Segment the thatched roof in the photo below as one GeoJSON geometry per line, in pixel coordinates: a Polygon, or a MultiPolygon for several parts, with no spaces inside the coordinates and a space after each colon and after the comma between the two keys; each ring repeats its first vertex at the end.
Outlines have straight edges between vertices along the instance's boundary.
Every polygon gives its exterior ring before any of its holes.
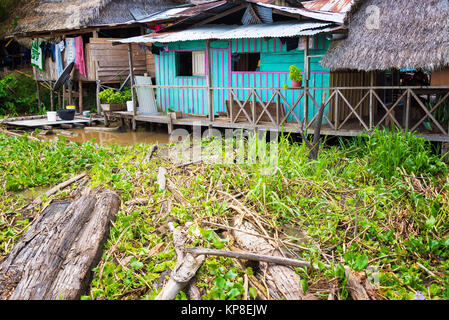
{"type": "Polygon", "coordinates": [[[409,67],[418,68],[438,69],[449,64],[449,2],[445,0],[365,0],[359,2],[347,21],[349,31],[347,39],[334,42],[326,55],[321,62],[322,65],[333,70],[338,69],[351,69],[368,71],[375,70],[386,70],[392,68],[400,69],[409,67]],[[379,29],[367,28],[367,20],[371,15],[368,6],[375,6],[380,9],[379,29]]]}
{"type": "Polygon", "coordinates": [[[32,0],[27,2],[19,8],[20,14],[12,14],[19,16],[18,24],[12,32],[14,35],[21,35],[54,31],[75,30],[85,27],[109,24],[119,24],[128,22],[134,19],[127,9],[132,8],[144,9],[149,14],[160,11],[162,9],[189,2],[185,0],[80,0],[32,0]]]}

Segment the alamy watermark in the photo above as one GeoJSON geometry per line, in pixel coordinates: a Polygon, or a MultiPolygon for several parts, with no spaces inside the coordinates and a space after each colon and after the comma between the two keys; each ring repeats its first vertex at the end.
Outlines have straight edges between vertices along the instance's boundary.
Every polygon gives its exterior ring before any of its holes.
{"type": "Polygon", "coordinates": [[[194,123],[192,133],[184,129],[175,129],[170,136],[170,142],[175,144],[170,153],[171,160],[176,164],[191,163],[200,162],[224,165],[252,165],[264,175],[269,175],[274,173],[278,166],[279,154],[279,133],[276,131],[268,131],[237,129],[224,129],[224,133],[216,128],[212,128],[202,131],[201,123],[194,123]]]}

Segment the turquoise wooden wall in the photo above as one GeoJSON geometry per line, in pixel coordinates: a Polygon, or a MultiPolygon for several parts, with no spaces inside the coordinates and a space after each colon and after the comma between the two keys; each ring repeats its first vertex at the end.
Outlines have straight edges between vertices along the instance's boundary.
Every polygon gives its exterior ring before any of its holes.
{"type": "MultiPolygon", "coordinates": [[[[304,70],[304,55],[302,50],[287,51],[286,44],[282,44],[280,39],[271,39],[267,41],[263,39],[240,39],[227,41],[216,41],[211,43],[212,67],[212,80],[214,88],[222,88],[226,87],[241,88],[283,88],[286,83],[290,87],[292,82],[288,78],[289,66],[293,64],[304,70]],[[244,52],[261,52],[261,66],[259,72],[233,72],[231,58],[232,53],[241,53],[244,52]]],[[[158,89],[157,100],[160,107],[164,110],[171,109],[199,115],[207,115],[207,94],[205,89],[191,88],[197,86],[206,86],[206,77],[176,77],[176,52],[180,51],[205,50],[206,46],[205,41],[187,41],[168,45],[167,50],[156,56],[156,84],[164,86],[182,86],[186,89],[158,89]]],[[[330,72],[319,64],[320,58],[311,58],[311,78],[309,82],[309,87],[329,87],[330,72]]],[[[222,89],[215,89],[214,94],[214,102],[215,112],[225,112],[225,100],[229,100],[229,91],[222,89]]],[[[314,44],[309,55],[320,55],[325,54],[330,44],[323,35],[318,35],[313,38],[314,44]]],[[[281,93],[285,96],[287,101],[293,106],[300,94],[300,90],[282,89],[281,93]]],[[[262,100],[268,102],[275,90],[267,89],[257,91],[262,100]]],[[[237,88],[235,92],[240,100],[246,100],[251,91],[237,88]]],[[[310,99],[309,104],[309,120],[318,111],[310,99]]],[[[322,90],[313,90],[312,93],[317,103],[321,102],[322,90]]],[[[303,99],[300,106],[295,109],[296,114],[303,120],[303,99]]]]}

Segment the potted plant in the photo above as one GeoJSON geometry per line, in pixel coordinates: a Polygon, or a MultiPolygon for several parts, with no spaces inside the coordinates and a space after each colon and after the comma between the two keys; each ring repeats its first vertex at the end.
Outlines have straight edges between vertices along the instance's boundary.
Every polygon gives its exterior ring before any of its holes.
{"type": "Polygon", "coordinates": [[[294,88],[298,88],[302,87],[302,84],[303,76],[301,72],[301,69],[297,68],[295,65],[291,65],[289,68],[290,73],[289,74],[289,79],[292,80],[292,87],[294,88]]]}
{"type": "Polygon", "coordinates": [[[171,118],[171,119],[175,120],[177,119],[181,119],[183,115],[182,112],[183,111],[176,111],[172,108],[170,107],[168,110],[168,114],[171,118]]]}
{"type": "Polygon", "coordinates": [[[113,89],[107,89],[99,93],[99,95],[102,111],[119,111],[126,110],[126,102],[131,100],[131,89],[125,89],[121,91],[117,91],[113,89]]]}

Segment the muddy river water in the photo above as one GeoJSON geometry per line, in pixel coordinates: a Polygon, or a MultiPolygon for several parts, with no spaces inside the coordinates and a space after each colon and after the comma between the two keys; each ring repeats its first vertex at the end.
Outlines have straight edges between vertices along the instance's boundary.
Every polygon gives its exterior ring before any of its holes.
{"type": "MultiPolygon", "coordinates": [[[[66,131],[73,133],[73,137],[66,136],[67,139],[74,142],[83,143],[95,139],[95,143],[101,146],[113,145],[116,144],[124,146],[129,146],[140,143],[151,144],[163,144],[169,142],[169,136],[166,130],[157,130],[153,131],[145,130],[134,132],[130,131],[124,132],[110,132],[94,131],[82,129],[72,129],[66,131]]],[[[52,140],[57,138],[57,134],[41,137],[46,140],[52,140]]]]}

